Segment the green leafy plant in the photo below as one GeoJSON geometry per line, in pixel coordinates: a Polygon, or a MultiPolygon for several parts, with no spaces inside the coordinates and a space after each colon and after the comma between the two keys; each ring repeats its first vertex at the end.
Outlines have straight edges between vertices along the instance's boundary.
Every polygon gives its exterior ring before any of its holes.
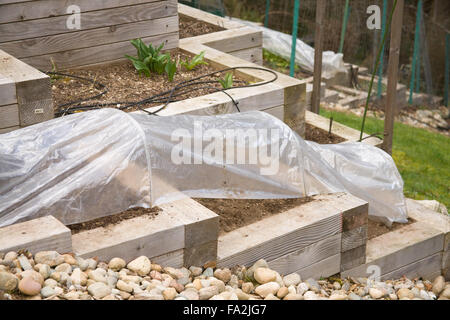
{"type": "Polygon", "coordinates": [[[167,73],[169,81],[173,81],[175,74],[177,70],[177,65],[171,58],[169,54],[162,54],[161,51],[164,45],[162,43],[159,47],[155,47],[151,44],[147,45],[140,39],[131,40],[131,44],[136,48],[137,52],[137,57],[126,55],[124,56],[129,59],[139,74],[143,74],[148,77],[150,76],[152,72],[159,74],[167,73]]]}
{"type": "Polygon", "coordinates": [[[192,70],[199,65],[208,65],[208,64],[205,60],[204,62],[204,57],[205,51],[202,51],[197,55],[193,57],[190,61],[187,59],[183,62],[181,62],[181,64],[186,70],[190,71],[192,70]]]}
{"type": "Polygon", "coordinates": [[[173,81],[174,77],[175,74],[177,70],[177,66],[176,62],[169,58],[165,66],[165,71],[168,76],[169,81],[173,81]]]}
{"type": "Polygon", "coordinates": [[[233,85],[233,74],[230,72],[228,72],[223,79],[220,79],[218,80],[220,84],[221,84],[224,89],[228,89],[232,87],[233,85]]]}

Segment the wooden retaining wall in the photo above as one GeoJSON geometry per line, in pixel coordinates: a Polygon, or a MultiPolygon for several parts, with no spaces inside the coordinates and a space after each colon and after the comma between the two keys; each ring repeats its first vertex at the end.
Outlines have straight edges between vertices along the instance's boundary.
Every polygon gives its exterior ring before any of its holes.
{"type": "Polygon", "coordinates": [[[179,34],[177,6],[177,0],[104,0],[100,1],[84,0],[61,1],[57,0],[36,0],[32,1],[18,0],[2,0],[0,6],[0,48],[36,68],[48,70],[52,69],[51,58],[59,69],[63,69],[122,59],[125,54],[135,54],[135,48],[129,44],[130,39],[141,38],[146,42],[157,45],[164,43],[166,49],[176,48],[178,44],[179,34]],[[67,28],[73,16],[67,13],[68,5],[77,5],[80,9],[80,29],[67,28]]]}
{"type": "Polygon", "coordinates": [[[403,276],[410,278],[420,277],[431,280],[442,274],[448,280],[450,276],[449,266],[450,262],[449,256],[450,248],[450,218],[442,214],[429,210],[411,199],[406,200],[409,218],[415,219],[413,223],[374,238],[367,241],[366,262],[341,271],[341,277],[365,277],[374,276],[373,272],[379,272],[378,276],[383,280],[397,279],[403,276]]]}
{"type": "Polygon", "coordinates": [[[178,11],[180,16],[185,16],[190,19],[194,19],[224,28],[226,31],[202,35],[190,38],[202,43],[210,47],[229,54],[236,57],[259,65],[263,65],[262,37],[262,33],[253,31],[253,34],[244,34],[240,37],[235,37],[234,41],[222,41],[236,31],[242,32],[241,30],[247,27],[238,22],[223,18],[207,12],[193,8],[189,6],[181,4],[178,4],[178,11]]]}
{"type": "MultiPolygon", "coordinates": [[[[332,128],[331,133],[344,139],[348,141],[359,141],[360,131],[354,129],[341,124],[336,121],[332,123],[332,128]]],[[[306,123],[307,123],[315,127],[319,128],[328,132],[330,124],[330,120],[324,117],[307,110],[305,115],[306,123]]],[[[381,146],[383,141],[376,137],[370,137],[365,132],[363,135],[363,142],[375,146],[381,146]]]]}
{"type": "MultiPolygon", "coordinates": [[[[315,196],[313,201],[269,217],[249,225],[219,236],[218,257],[218,266],[226,266],[243,265],[250,266],[259,259],[266,259],[270,267],[282,274],[297,272],[305,279],[311,277],[315,278],[331,276],[340,272],[344,254],[349,249],[342,240],[346,235],[347,228],[355,228],[361,224],[367,224],[367,213],[368,207],[366,202],[348,194],[339,193],[337,194],[315,196]]],[[[356,259],[356,263],[362,259],[356,259]]]]}
{"type": "Polygon", "coordinates": [[[97,257],[105,262],[118,255],[128,261],[142,255],[150,257],[153,262],[174,267],[202,265],[216,260],[219,267],[250,266],[256,261],[262,258],[267,260],[270,267],[284,275],[297,271],[304,279],[311,277],[316,278],[332,276],[340,273],[341,277],[360,277],[379,276],[381,280],[390,280],[406,276],[410,278],[420,277],[432,280],[441,273],[449,280],[450,218],[431,211],[408,199],[407,203],[409,211],[415,222],[367,241],[367,203],[348,194],[317,195],[313,201],[219,236],[219,216],[190,198],[160,206],[162,210],[155,218],[138,217],[123,221],[118,224],[86,231],[71,236],[69,229],[52,217],[44,217],[0,228],[0,252],[27,249],[34,253],[45,250],[55,250],[61,253],[73,252],[82,257],[97,257]]]}

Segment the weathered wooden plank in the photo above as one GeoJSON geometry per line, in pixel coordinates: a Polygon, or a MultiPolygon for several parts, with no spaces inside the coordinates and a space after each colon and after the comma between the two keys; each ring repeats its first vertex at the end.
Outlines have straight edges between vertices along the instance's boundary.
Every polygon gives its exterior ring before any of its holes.
{"type": "Polygon", "coordinates": [[[12,104],[10,105],[0,106],[0,128],[5,128],[17,126],[20,124],[19,116],[19,112],[18,105],[16,104],[12,104]]]}
{"type": "Polygon", "coordinates": [[[184,267],[197,266],[201,266],[209,262],[217,262],[218,240],[212,241],[184,249],[184,267]]]}
{"type": "Polygon", "coordinates": [[[305,136],[305,128],[304,124],[305,120],[306,102],[306,82],[299,82],[296,84],[286,84],[284,91],[284,104],[285,108],[284,115],[284,122],[292,129],[298,134],[303,137],[305,136]]]}
{"type": "Polygon", "coordinates": [[[284,107],[283,105],[281,106],[273,107],[268,109],[262,110],[267,113],[268,113],[273,116],[281,120],[282,121],[284,121],[284,107]]]}
{"type": "MultiPolygon", "coordinates": [[[[192,41],[188,38],[184,39],[181,39],[179,45],[182,50],[195,54],[199,53],[202,51],[206,51],[205,58],[211,65],[217,68],[223,68],[243,66],[261,68],[257,65],[233,56],[205,45],[192,41]]],[[[274,77],[272,73],[263,70],[247,69],[240,69],[235,71],[239,76],[247,80],[256,82],[273,80],[274,77]]],[[[306,90],[306,81],[296,79],[277,72],[275,72],[278,76],[277,80],[273,83],[283,89],[292,86],[294,87],[300,84],[304,84],[306,90]]]]}
{"type": "MultiPolygon", "coordinates": [[[[134,55],[136,50],[130,43],[129,41],[123,41],[114,43],[87,48],[72,50],[34,57],[25,58],[21,60],[39,69],[48,70],[52,68],[51,59],[52,59],[59,69],[66,69],[71,67],[95,64],[96,63],[109,61],[122,58],[125,54],[134,55]]],[[[145,43],[152,43],[155,45],[160,45],[161,43],[165,43],[165,49],[172,49],[177,47],[178,41],[178,32],[151,37],[147,37],[142,39],[145,43]]]]}
{"type": "Polygon", "coordinates": [[[155,257],[151,257],[150,259],[152,263],[155,263],[165,267],[181,268],[183,265],[183,255],[184,251],[185,250],[181,249],[166,254],[155,257]]]}
{"type": "MultiPolygon", "coordinates": [[[[92,29],[128,23],[177,15],[177,5],[176,0],[170,0],[166,1],[162,1],[109,9],[86,12],[82,14],[82,30],[92,29]]],[[[0,24],[0,42],[4,42],[27,39],[57,34],[64,33],[72,33],[78,31],[75,29],[68,29],[66,25],[68,17],[62,16],[50,18],[0,24]]]]}
{"type": "Polygon", "coordinates": [[[251,48],[262,48],[262,32],[250,27],[244,27],[238,29],[226,30],[183,39],[181,40],[185,43],[200,43],[217,50],[227,53],[238,51],[251,48]]]}
{"type": "Polygon", "coordinates": [[[302,279],[314,278],[315,279],[325,278],[339,273],[340,269],[340,263],[341,255],[337,254],[304,268],[296,271],[300,275],[302,279]]]}
{"type": "Polygon", "coordinates": [[[374,265],[379,266],[381,274],[386,274],[415,262],[426,257],[442,251],[443,245],[443,233],[419,221],[414,223],[372,239],[367,242],[367,247],[366,251],[367,259],[366,263],[346,271],[342,273],[343,277],[352,276],[367,277],[367,266],[374,265]]]}
{"type": "Polygon", "coordinates": [[[185,228],[185,248],[189,248],[212,241],[217,241],[219,233],[219,216],[193,199],[189,198],[177,201],[159,206],[171,216],[184,224],[185,228]]]}
{"type": "Polygon", "coordinates": [[[334,206],[343,212],[343,218],[342,231],[344,232],[352,230],[359,227],[367,225],[368,221],[368,203],[361,199],[346,193],[340,193],[337,197],[335,203],[334,201],[334,206]]]}
{"type": "Polygon", "coordinates": [[[311,245],[268,262],[270,268],[284,275],[289,274],[308,267],[332,256],[340,253],[341,241],[341,234],[337,234],[317,242],[311,245]]]}
{"type": "Polygon", "coordinates": [[[226,29],[233,29],[243,27],[243,25],[235,21],[229,19],[223,18],[213,14],[182,4],[178,4],[178,11],[180,15],[184,15],[194,19],[198,19],[207,23],[220,26],[226,29]]]}
{"type": "MultiPolygon", "coordinates": [[[[270,107],[283,104],[285,106],[284,115],[284,122],[290,126],[295,131],[299,134],[304,136],[304,117],[305,107],[306,81],[300,81],[282,74],[277,73],[278,79],[270,84],[276,86],[278,86],[283,89],[283,101],[277,104],[271,104],[270,107]]],[[[249,64],[244,60],[232,56],[204,45],[200,45],[185,39],[180,40],[180,48],[190,53],[197,54],[202,51],[206,51],[205,58],[215,67],[219,69],[238,66],[252,66],[259,67],[255,64],[249,64]]],[[[239,76],[249,81],[256,82],[272,80],[274,75],[266,71],[251,69],[240,69],[235,71],[239,76]]],[[[258,106],[258,103],[254,103],[253,106],[258,106]]],[[[260,108],[263,110],[268,108],[269,106],[265,108],[260,108]]],[[[242,107],[241,101],[240,107],[242,107]]]]}
{"type": "Polygon", "coordinates": [[[13,104],[17,103],[16,90],[15,84],[14,81],[1,74],[1,68],[0,70],[0,106],[6,105],[13,104]]]}
{"type": "Polygon", "coordinates": [[[188,198],[159,206],[172,217],[183,223],[185,231],[184,232],[185,236],[184,243],[183,264],[188,267],[193,265],[200,266],[207,262],[217,260],[217,242],[219,231],[219,216],[210,210],[194,200],[188,198]]]}
{"type": "MultiPolygon", "coordinates": [[[[169,104],[169,105],[158,114],[161,116],[166,116],[185,113],[185,114],[206,115],[222,114],[236,112],[237,110],[230,98],[221,92],[214,93],[169,104]]],[[[280,106],[283,102],[283,90],[277,86],[270,84],[251,88],[235,89],[230,89],[226,92],[231,95],[235,101],[239,101],[239,108],[241,111],[262,110],[275,106],[280,106]]],[[[158,106],[145,109],[151,111],[158,110],[158,106]]]]}
{"type": "Polygon", "coordinates": [[[50,78],[47,76],[42,78],[33,80],[18,82],[16,85],[19,110],[20,126],[23,127],[52,119],[54,117],[54,113],[50,78]]]}
{"type": "MultiPolygon", "coordinates": [[[[360,133],[359,131],[341,124],[335,121],[334,120],[332,127],[332,133],[346,140],[351,141],[358,141],[360,133]]],[[[307,110],[306,113],[306,122],[311,125],[324,130],[329,131],[329,126],[330,120],[307,110]]],[[[376,146],[380,146],[383,141],[375,137],[367,138],[369,136],[366,134],[363,135],[363,142],[369,144],[376,146]]]]}
{"type": "Polygon", "coordinates": [[[143,38],[176,32],[178,31],[178,16],[171,16],[152,20],[148,20],[124,24],[93,29],[41,37],[31,39],[0,43],[0,49],[4,50],[17,58],[23,58],[47,54],[96,46],[139,38],[143,38]]]}
{"type": "Polygon", "coordinates": [[[364,225],[348,231],[343,232],[342,235],[342,245],[341,252],[344,252],[355,248],[366,244],[367,242],[367,225],[364,225]]]}
{"type": "Polygon", "coordinates": [[[45,78],[49,80],[49,77],[43,73],[29,65],[7,53],[1,50],[0,51],[0,74],[4,77],[11,79],[12,81],[16,83],[28,81],[45,78]]]}
{"type": "Polygon", "coordinates": [[[17,251],[21,249],[28,249],[32,254],[42,251],[54,250],[63,253],[72,252],[71,231],[51,215],[44,217],[23,222],[0,228],[0,252],[17,251]]]}
{"type": "Polygon", "coordinates": [[[301,206],[267,218],[249,225],[230,232],[219,237],[218,257],[219,261],[218,264],[227,266],[238,265],[250,265],[262,258],[268,261],[274,260],[280,257],[306,247],[327,237],[340,233],[341,227],[341,216],[340,212],[331,206],[334,199],[333,194],[314,197],[320,201],[312,201],[301,206]]]}
{"type": "Polygon", "coordinates": [[[364,244],[360,246],[353,249],[348,250],[344,252],[341,252],[341,266],[340,268],[341,272],[342,272],[346,270],[352,269],[358,266],[363,265],[366,261],[366,244],[364,244]]]}
{"type": "Polygon", "coordinates": [[[420,260],[415,262],[393,271],[387,274],[382,275],[380,279],[382,281],[398,279],[404,276],[410,279],[421,277],[426,280],[433,281],[437,276],[441,275],[442,255],[442,251],[433,255],[420,260]]]}
{"type": "Polygon", "coordinates": [[[449,281],[450,279],[450,251],[445,251],[444,253],[443,251],[442,266],[442,273],[446,280],[449,281]]]}
{"type": "Polygon", "coordinates": [[[81,232],[73,235],[72,240],[74,253],[82,257],[90,257],[97,256],[102,260],[108,261],[112,258],[118,256],[128,261],[142,255],[153,257],[162,255],[185,248],[184,247],[184,224],[163,211],[151,220],[145,217],[138,217],[120,222],[121,223],[103,228],[98,228],[91,230],[81,232]]]}
{"type": "Polygon", "coordinates": [[[0,127],[10,127],[18,125],[25,126],[52,119],[54,114],[52,96],[50,82],[50,78],[45,74],[41,72],[1,50],[0,51],[0,71],[3,77],[9,78],[14,82],[17,104],[16,106],[17,116],[12,115],[8,115],[9,118],[1,118],[9,122],[5,125],[0,125],[0,127]],[[17,123],[16,119],[19,119],[19,123],[17,123]]]}
{"type": "Polygon", "coordinates": [[[450,217],[442,214],[437,213],[425,207],[419,203],[411,199],[406,198],[406,203],[409,217],[417,221],[427,224],[436,229],[444,233],[444,251],[450,251],[450,217]]]}
{"type": "Polygon", "coordinates": [[[0,3],[4,4],[17,3],[19,3],[28,1],[30,0],[1,0],[2,2],[0,3]]]}
{"type": "Polygon", "coordinates": [[[361,205],[350,210],[346,211],[343,212],[343,224],[342,228],[343,232],[346,232],[362,226],[367,226],[368,220],[368,203],[366,203],[361,205]]]}
{"type": "Polygon", "coordinates": [[[2,0],[0,4],[0,23],[31,20],[35,19],[55,17],[55,16],[68,15],[67,8],[72,4],[79,6],[81,13],[85,12],[112,8],[160,1],[162,0],[113,0],[103,1],[81,0],[69,1],[54,0],[26,1],[26,4],[20,3],[25,1],[2,0]]]}
{"type": "Polygon", "coordinates": [[[239,58],[256,64],[262,66],[263,64],[263,59],[262,48],[260,47],[255,47],[257,48],[242,49],[244,50],[229,52],[231,55],[239,58]]]}
{"type": "Polygon", "coordinates": [[[0,134],[2,134],[10,132],[16,130],[20,128],[20,126],[16,126],[12,127],[4,128],[0,129],[0,134]]]}

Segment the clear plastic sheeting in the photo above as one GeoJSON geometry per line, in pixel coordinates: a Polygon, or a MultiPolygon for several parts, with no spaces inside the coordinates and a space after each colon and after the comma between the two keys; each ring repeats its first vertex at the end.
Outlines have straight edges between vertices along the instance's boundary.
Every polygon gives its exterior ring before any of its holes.
{"type": "MultiPolygon", "coordinates": [[[[253,22],[248,21],[235,18],[229,18],[243,24],[259,30],[263,32],[263,48],[288,60],[290,60],[292,47],[292,36],[284,33],[261,26],[253,22]]],[[[332,51],[323,51],[322,60],[322,73],[323,77],[330,78],[334,76],[339,72],[345,72],[345,67],[342,53],[336,53],[332,51]]],[[[296,56],[295,60],[297,65],[298,65],[303,69],[310,72],[314,72],[314,48],[297,38],[296,43],[296,56]]]]}
{"type": "Polygon", "coordinates": [[[48,215],[53,215],[65,224],[77,223],[120,212],[134,206],[149,207],[151,203],[150,194],[150,176],[144,136],[141,128],[124,112],[112,109],[77,114],[52,120],[0,135],[0,226],[48,215]]]}
{"type": "MultiPolygon", "coordinates": [[[[344,187],[346,191],[359,198],[366,200],[369,204],[369,213],[373,219],[383,222],[389,225],[393,222],[406,223],[407,219],[406,203],[404,198],[403,189],[403,181],[391,156],[382,150],[367,144],[356,142],[349,142],[338,144],[321,145],[310,141],[306,141],[311,150],[319,154],[321,159],[330,167],[339,181],[344,187]]],[[[322,176],[323,179],[331,179],[327,172],[327,176],[322,176]]],[[[313,162],[317,160],[310,159],[313,162]]]]}
{"type": "Polygon", "coordinates": [[[0,135],[0,226],[52,214],[66,224],[78,223],[120,212],[133,207],[151,207],[186,197],[260,199],[293,198],[346,191],[369,202],[369,214],[388,224],[395,222],[406,222],[407,215],[403,195],[403,183],[391,157],[378,148],[360,143],[345,143],[337,145],[321,145],[305,141],[281,121],[263,112],[251,112],[214,116],[199,116],[181,115],[166,117],[151,116],[141,113],[126,113],[113,109],[101,109],[56,119],[6,134],[0,135]]]}

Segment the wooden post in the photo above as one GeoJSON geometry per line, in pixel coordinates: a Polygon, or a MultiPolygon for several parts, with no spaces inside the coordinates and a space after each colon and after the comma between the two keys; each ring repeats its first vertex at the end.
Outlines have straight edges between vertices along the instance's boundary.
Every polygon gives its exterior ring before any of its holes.
{"type": "Polygon", "coordinates": [[[396,9],[393,15],[393,19],[391,29],[390,49],[389,53],[388,72],[388,77],[387,94],[385,110],[385,121],[384,128],[385,134],[384,138],[383,149],[390,154],[392,154],[393,133],[394,125],[394,119],[396,111],[396,103],[397,91],[396,93],[398,79],[399,57],[403,20],[404,0],[398,0],[396,9]]]}
{"type": "Polygon", "coordinates": [[[322,63],[323,41],[323,20],[325,12],[326,6],[326,0],[317,0],[316,5],[316,18],[315,39],[314,48],[315,46],[314,69],[314,76],[311,109],[312,112],[319,114],[320,106],[320,98],[322,71],[322,63]]]}

